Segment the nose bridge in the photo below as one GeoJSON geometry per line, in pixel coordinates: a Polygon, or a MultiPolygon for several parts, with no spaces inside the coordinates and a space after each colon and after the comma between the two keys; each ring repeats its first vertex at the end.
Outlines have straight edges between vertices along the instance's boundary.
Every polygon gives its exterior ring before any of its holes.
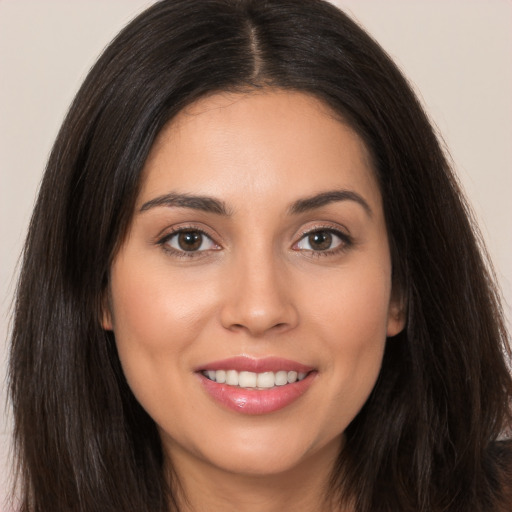
{"type": "Polygon", "coordinates": [[[225,299],[222,309],[222,322],[225,328],[246,330],[254,336],[260,336],[270,330],[285,330],[292,327],[297,323],[298,317],[294,304],[290,286],[287,286],[283,262],[269,242],[258,242],[253,239],[253,243],[248,243],[235,252],[228,271],[229,275],[225,299]]]}

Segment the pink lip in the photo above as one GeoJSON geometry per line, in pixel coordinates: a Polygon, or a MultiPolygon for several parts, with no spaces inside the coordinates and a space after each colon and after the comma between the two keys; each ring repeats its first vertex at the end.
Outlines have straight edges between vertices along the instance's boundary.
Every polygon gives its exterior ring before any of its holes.
{"type": "Polygon", "coordinates": [[[269,357],[256,359],[245,356],[238,356],[231,358],[210,362],[200,367],[196,368],[196,371],[211,370],[225,370],[248,371],[256,373],[261,373],[270,371],[275,372],[282,370],[285,371],[294,371],[306,373],[311,372],[314,368],[291,360],[274,357],[269,357]]]}
{"type": "Polygon", "coordinates": [[[197,369],[197,374],[203,387],[209,396],[217,402],[231,410],[248,415],[261,415],[271,413],[282,409],[290,405],[302,396],[309,388],[314,381],[317,373],[313,368],[296,362],[279,358],[272,358],[254,359],[242,356],[209,363],[197,369]],[[205,370],[222,370],[248,371],[259,373],[270,371],[276,372],[280,370],[303,372],[308,374],[303,380],[294,383],[263,390],[249,389],[218,383],[207,378],[201,372],[205,370]]]}

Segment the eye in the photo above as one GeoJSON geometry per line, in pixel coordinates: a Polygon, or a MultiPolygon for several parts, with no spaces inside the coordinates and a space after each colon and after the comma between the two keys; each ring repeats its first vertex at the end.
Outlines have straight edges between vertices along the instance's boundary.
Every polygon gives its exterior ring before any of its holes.
{"type": "Polygon", "coordinates": [[[194,229],[182,229],[164,237],[160,242],[166,249],[174,252],[185,253],[192,253],[219,249],[219,247],[210,237],[200,230],[194,229]]]}
{"type": "Polygon", "coordinates": [[[301,250],[319,252],[336,252],[337,249],[342,249],[351,243],[349,236],[337,231],[329,229],[318,229],[305,234],[304,234],[302,238],[297,242],[293,248],[296,250],[301,250]]]}

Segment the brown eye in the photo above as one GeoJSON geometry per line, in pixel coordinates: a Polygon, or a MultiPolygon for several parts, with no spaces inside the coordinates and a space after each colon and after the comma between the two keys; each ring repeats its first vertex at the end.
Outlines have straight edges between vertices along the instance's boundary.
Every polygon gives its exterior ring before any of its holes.
{"type": "Polygon", "coordinates": [[[305,234],[294,247],[295,250],[302,250],[312,252],[327,252],[350,245],[350,240],[349,236],[337,231],[325,229],[319,229],[305,234]]]}
{"type": "Polygon", "coordinates": [[[178,234],[177,241],[180,249],[187,251],[196,251],[201,247],[202,243],[203,235],[196,231],[186,231],[178,234]]]}
{"type": "Polygon", "coordinates": [[[176,232],[166,237],[162,242],[165,245],[176,252],[186,252],[190,253],[195,252],[199,252],[211,250],[216,250],[219,248],[209,236],[199,230],[185,229],[176,232]]]}
{"type": "Polygon", "coordinates": [[[308,235],[308,240],[310,247],[314,250],[323,251],[331,248],[333,237],[331,233],[326,231],[318,231],[308,235]]]}

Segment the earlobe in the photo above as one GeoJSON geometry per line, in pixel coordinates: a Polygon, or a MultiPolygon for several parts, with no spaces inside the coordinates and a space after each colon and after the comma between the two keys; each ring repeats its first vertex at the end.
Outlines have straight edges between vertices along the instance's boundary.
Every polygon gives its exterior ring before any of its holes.
{"type": "Polygon", "coordinates": [[[103,329],[108,331],[112,331],[113,329],[112,317],[110,303],[107,292],[105,292],[102,299],[101,316],[100,323],[103,329]]]}
{"type": "Polygon", "coordinates": [[[394,300],[390,305],[388,314],[387,335],[388,337],[392,337],[400,333],[404,329],[406,320],[406,306],[402,300],[394,300]]]}

